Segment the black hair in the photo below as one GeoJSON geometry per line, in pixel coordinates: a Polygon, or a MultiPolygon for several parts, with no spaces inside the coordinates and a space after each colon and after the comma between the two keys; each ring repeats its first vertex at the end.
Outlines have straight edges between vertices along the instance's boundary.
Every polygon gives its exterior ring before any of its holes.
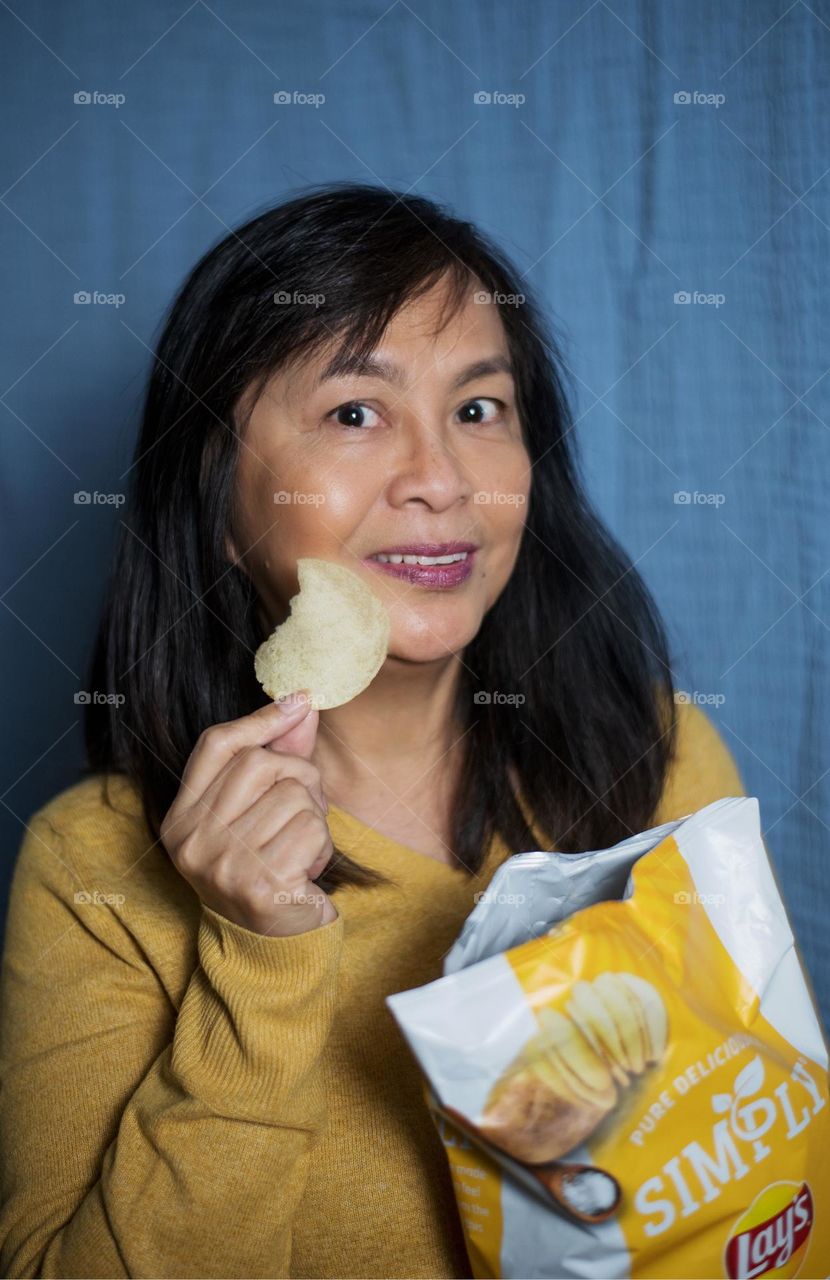
{"type": "MultiPolygon", "coordinates": [[[[632,563],[592,508],[579,474],[562,357],[539,306],[507,257],[479,229],[432,200],[367,184],[331,183],[310,189],[259,214],[209,249],[188,276],[168,310],[153,360],[127,497],[87,685],[124,695],[122,704],[92,700],[84,709],[88,772],[126,775],[137,790],[152,838],[179,788],[185,762],[205,727],[245,715],[268,701],[254,675],[253,653],[268,633],[251,578],[228,558],[226,536],[233,520],[240,427],[235,412],[275,371],[333,342],[357,354],[370,354],[398,309],[440,281],[449,283],[452,312],[476,286],[491,294],[506,330],[523,436],[532,465],[525,524],[513,573],[463,654],[454,713],[467,731],[453,814],[453,853],[470,872],[478,870],[496,832],[512,852],[545,845],[566,852],[603,848],[652,824],[676,746],[676,720],[666,633],[653,598],[632,563]],[[481,691],[522,694],[524,702],[475,699],[481,691]]],[[[338,850],[317,882],[328,893],[342,884],[370,885],[386,878],[338,850]]]]}

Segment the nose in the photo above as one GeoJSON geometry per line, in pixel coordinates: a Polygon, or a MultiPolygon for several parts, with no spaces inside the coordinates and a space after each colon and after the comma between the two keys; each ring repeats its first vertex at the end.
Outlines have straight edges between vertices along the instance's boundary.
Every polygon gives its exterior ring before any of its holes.
{"type": "Polygon", "coordinates": [[[446,509],[459,502],[466,501],[474,490],[474,478],[454,450],[442,425],[434,425],[421,418],[407,423],[400,434],[400,445],[393,464],[393,471],[388,488],[388,497],[391,504],[397,506],[413,502],[421,502],[437,510],[446,509]]]}

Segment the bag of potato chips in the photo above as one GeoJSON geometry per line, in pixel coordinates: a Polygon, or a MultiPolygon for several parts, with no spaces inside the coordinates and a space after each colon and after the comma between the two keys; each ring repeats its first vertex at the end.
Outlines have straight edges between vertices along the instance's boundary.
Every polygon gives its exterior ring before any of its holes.
{"type": "Polygon", "coordinates": [[[761,833],[757,799],[727,798],[601,851],[572,855],[543,852],[518,853],[499,867],[445,959],[443,978],[386,1000],[425,1074],[424,1094],[447,1152],[474,1277],[826,1277],[830,1271],[830,1122],[827,1049],[761,833]]]}

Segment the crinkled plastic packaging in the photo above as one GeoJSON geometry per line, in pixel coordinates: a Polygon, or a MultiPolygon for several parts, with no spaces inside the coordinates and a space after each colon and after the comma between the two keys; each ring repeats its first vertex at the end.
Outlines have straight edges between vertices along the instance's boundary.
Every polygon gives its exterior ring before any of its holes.
{"type": "Polygon", "coordinates": [[[830,1271],[830,1115],[826,1043],[763,840],[757,798],[727,798],[601,851],[572,855],[535,851],[516,854],[499,867],[445,959],[443,978],[386,1000],[424,1072],[424,1095],[447,1153],[474,1277],[743,1277],[826,1277],[830,1271]]]}

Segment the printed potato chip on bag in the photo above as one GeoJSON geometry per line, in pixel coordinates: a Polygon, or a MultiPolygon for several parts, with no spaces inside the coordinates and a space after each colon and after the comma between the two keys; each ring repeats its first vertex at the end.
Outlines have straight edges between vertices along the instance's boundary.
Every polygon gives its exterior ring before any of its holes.
{"type": "Polygon", "coordinates": [[[756,798],[727,798],[602,851],[573,855],[533,851],[514,855],[498,869],[445,960],[443,978],[386,1000],[425,1074],[424,1094],[448,1155],[473,1273],[477,1277],[826,1277],[830,1271],[830,1124],[827,1048],[762,836],[756,798]]]}

